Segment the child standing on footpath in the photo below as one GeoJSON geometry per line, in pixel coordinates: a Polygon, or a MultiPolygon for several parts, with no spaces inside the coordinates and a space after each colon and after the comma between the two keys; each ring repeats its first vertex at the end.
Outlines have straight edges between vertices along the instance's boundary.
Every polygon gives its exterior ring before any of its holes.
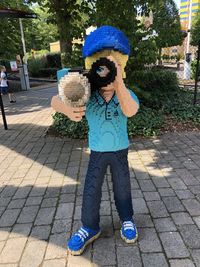
{"type": "Polygon", "coordinates": [[[131,117],[137,113],[139,106],[139,102],[137,96],[130,90],[126,88],[123,79],[125,75],[124,69],[126,65],[130,51],[130,47],[127,38],[122,32],[115,28],[110,26],[102,26],[94,31],[86,38],[83,49],[83,54],[86,64],[86,69],[90,69],[93,63],[100,58],[106,57],[115,64],[117,70],[117,74],[114,81],[108,85],[92,92],[91,96],[86,107],[78,107],[74,108],[66,105],[60,100],[58,96],[53,96],[51,104],[56,111],[64,114],[74,121],[80,121],[85,114],[89,127],[89,147],[91,151],[90,158],[84,188],[81,220],[83,226],[74,234],[68,242],[68,250],[73,255],[80,255],[88,244],[98,238],[101,232],[99,225],[100,219],[99,213],[102,193],[102,186],[104,177],[108,164],[111,170],[115,203],[122,224],[121,231],[121,238],[127,243],[134,243],[138,237],[137,229],[133,219],[133,213],[130,178],[127,156],[129,143],[127,129],[127,117],[131,117]]]}
{"type": "Polygon", "coordinates": [[[8,95],[10,103],[15,103],[16,101],[15,95],[14,94],[9,87],[9,85],[7,79],[6,67],[5,66],[1,66],[0,69],[1,72],[0,77],[0,84],[1,94],[4,95],[8,93],[8,95]]]}

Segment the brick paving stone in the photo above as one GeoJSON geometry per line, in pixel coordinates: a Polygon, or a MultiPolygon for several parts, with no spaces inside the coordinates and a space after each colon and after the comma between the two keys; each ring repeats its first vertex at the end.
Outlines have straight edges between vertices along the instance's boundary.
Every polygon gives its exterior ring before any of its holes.
{"type": "Polygon", "coordinates": [[[0,267],[18,267],[18,264],[0,264],[0,267]]]}
{"type": "Polygon", "coordinates": [[[166,179],[163,177],[152,177],[152,181],[153,181],[157,189],[158,188],[166,188],[170,187],[169,183],[168,183],[167,179],[166,179]]]}
{"type": "Polygon", "coordinates": [[[184,199],[189,199],[194,198],[194,195],[188,190],[175,190],[176,193],[180,200],[181,198],[181,200],[184,199]]]}
{"type": "Polygon", "coordinates": [[[141,257],[139,251],[138,247],[134,246],[132,247],[117,247],[116,256],[117,254],[117,262],[118,262],[117,266],[120,267],[134,266],[135,267],[142,267],[141,257]]]}
{"type": "Polygon", "coordinates": [[[24,252],[21,259],[19,266],[22,267],[28,267],[26,266],[33,267],[39,267],[42,262],[45,252],[46,246],[48,245],[44,242],[40,241],[32,241],[34,242],[29,242],[25,248],[24,252]]]}
{"type": "Polygon", "coordinates": [[[0,254],[1,252],[2,251],[4,246],[6,242],[4,241],[0,241],[0,254]]]}
{"type": "Polygon", "coordinates": [[[23,208],[21,213],[17,221],[19,223],[30,223],[34,221],[38,211],[39,207],[40,206],[27,206],[29,207],[25,207],[23,208]]]}
{"type": "Polygon", "coordinates": [[[7,240],[8,237],[10,233],[11,229],[12,228],[0,228],[0,241],[4,241],[7,240]]]}
{"type": "Polygon", "coordinates": [[[171,215],[176,225],[194,224],[194,223],[191,217],[188,213],[184,212],[175,212],[177,213],[172,213],[171,215]]]}
{"type": "Polygon", "coordinates": [[[182,202],[185,207],[190,214],[192,216],[196,216],[200,215],[200,202],[199,202],[195,199],[185,199],[187,200],[183,200],[182,202]]]}
{"type": "Polygon", "coordinates": [[[189,252],[184,244],[182,239],[179,233],[177,232],[167,232],[165,233],[160,233],[160,238],[162,242],[163,246],[168,258],[180,258],[189,257],[189,252]]]}
{"type": "Polygon", "coordinates": [[[102,231],[101,236],[102,237],[113,237],[113,232],[114,234],[113,229],[114,231],[113,227],[112,220],[111,216],[101,216],[100,219],[100,227],[102,231]]]}
{"type": "Polygon", "coordinates": [[[195,267],[195,266],[191,260],[187,259],[180,259],[178,260],[172,260],[168,261],[170,262],[170,267],[195,267]]]}
{"type": "Polygon", "coordinates": [[[2,215],[5,210],[4,206],[3,208],[2,206],[0,209],[0,217],[2,215]]]}
{"type": "Polygon", "coordinates": [[[171,186],[174,190],[183,190],[187,189],[187,187],[180,178],[171,178],[169,179],[168,180],[168,181],[171,186]]]}
{"type": "Polygon", "coordinates": [[[32,187],[30,186],[25,186],[27,187],[22,187],[18,188],[18,189],[13,197],[13,199],[15,199],[26,198],[28,195],[32,187]]]}
{"type": "Polygon", "coordinates": [[[166,217],[170,216],[169,215],[163,203],[164,202],[158,201],[151,201],[147,202],[147,204],[148,208],[149,206],[150,212],[153,218],[166,217]]]}
{"type": "Polygon", "coordinates": [[[54,220],[52,229],[52,233],[57,233],[68,232],[70,231],[72,226],[72,222],[71,220],[63,219],[63,220],[61,219],[59,220],[54,220]]]}
{"type": "Polygon", "coordinates": [[[60,196],[59,203],[70,203],[75,202],[75,194],[61,194],[60,196]]]}
{"type": "Polygon", "coordinates": [[[67,233],[61,233],[59,234],[55,234],[50,236],[49,242],[47,248],[45,256],[45,259],[55,259],[64,258],[66,255],[66,240],[70,237],[65,234],[67,233]]]}
{"type": "Polygon", "coordinates": [[[177,231],[177,229],[172,220],[170,217],[166,217],[168,218],[162,218],[154,219],[154,221],[155,227],[158,232],[166,232],[177,231]]]}
{"type": "Polygon", "coordinates": [[[193,217],[193,219],[195,222],[198,228],[200,229],[200,216],[196,217],[193,217]]]}
{"type": "Polygon", "coordinates": [[[42,267],[59,267],[57,266],[61,267],[65,267],[66,265],[66,259],[57,259],[53,260],[50,260],[44,261],[44,264],[43,262],[42,267]]]}
{"type": "Polygon", "coordinates": [[[36,226],[33,228],[32,229],[31,233],[31,237],[37,239],[42,240],[46,240],[48,239],[50,234],[51,228],[49,225],[44,225],[42,226],[36,226]]]}
{"type": "Polygon", "coordinates": [[[0,197],[0,207],[7,207],[7,206],[11,200],[11,198],[9,197],[0,197]]]}
{"type": "Polygon", "coordinates": [[[14,195],[17,190],[17,188],[15,187],[10,186],[6,186],[4,190],[1,192],[1,196],[2,198],[11,197],[14,195]]]}
{"type": "Polygon", "coordinates": [[[4,227],[13,226],[16,221],[19,214],[21,210],[19,209],[15,209],[13,210],[6,210],[3,214],[0,219],[0,227],[4,227]]]}
{"type": "Polygon", "coordinates": [[[158,191],[162,197],[165,197],[170,196],[168,197],[172,196],[175,196],[175,191],[174,193],[173,189],[169,188],[158,188],[158,191]]]}
{"type": "Polygon", "coordinates": [[[52,223],[54,214],[56,209],[53,207],[49,208],[41,208],[39,211],[34,224],[37,225],[47,225],[52,223]]]}
{"type": "Polygon", "coordinates": [[[200,193],[200,185],[195,185],[197,186],[188,186],[189,190],[195,195],[199,195],[200,193]]]}
{"type": "Polygon", "coordinates": [[[164,254],[160,253],[152,253],[148,254],[142,254],[142,258],[144,266],[145,267],[167,267],[169,266],[165,258],[164,254]]]}
{"type": "Polygon", "coordinates": [[[42,201],[42,196],[39,196],[35,197],[28,197],[26,201],[25,206],[40,205],[40,204],[42,201]]]}
{"type": "Polygon", "coordinates": [[[191,252],[192,258],[193,258],[196,265],[198,267],[200,266],[200,249],[199,249],[192,250],[192,254],[191,252]]]}
{"type": "MultiPolygon", "coordinates": [[[[111,213],[111,209],[110,202],[108,201],[101,201],[100,211],[100,215],[110,215],[111,213]]],[[[80,211],[81,213],[81,209],[80,207],[80,211]]]]}
{"type": "Polygon", "coordinates": [[[180,232],[182,235],[183,239],[188,247],[191,248],[197,249],[200,248],[200,230],[194,225],[181,225],[179,228],[180,232]]]}
{"type": "Polygon", "coordinates": [[[0,255],[0,261],[1,265],[3,262],[4,264],[9,263],[13,263],[18,262],[21,256],[23,250],[25,246],[27,239],[28,238],[17,238],[13,239],[9,239],[6,243],[0,255]]]}
{"type": "Polygon", "coordinates": [[[143,193],[146,201],[149,201],[160,200],[160,196],[159,196],[158,192],[145,192],[143,193]]]}
{"type": "Polygon", "coordinates": [[[140,250],[143,252],[161,252],[162,250],[162,248],[158,237],[155,231],[155,229],[149,228],[141,228],[139,231],[139,242],[140,250]]]}
{"type": "Polygon", "coordinates": [[[72,203],[60,203],[62,204],[58,204],[60,205],[58,206],[55,218],[58,219],[68,219],[72,218],[72,216],[74,208],[74,204],[72,203]]]}
{"type": "Polygon", "coordinates": [[[116,263],[115,244],[114,240],[113,238],[109,238],[103,239],[104,238],[100,238],[94,242],[93,249],[94,247],[93,254],[93,262],[102,266],[107,265],[115,265],[116,263]]]}
{"type": "Polygon", "coordinates": [[[27,199],[14,199],[16,200],[12,200],[9,204],[7,208],[10,209],[19,209],[23,207],[26,200],[27,199]]]}
{"type": "Polygon", "coordinates": [[[144,192],[147,191],[156,191],[156,189],[154,185],[151,180],[140,180],[138,181],[142,191],[144,192]]]}
{"type": "Polygon", "coordinates": [[[168,209],[169,212],[184,211],[185,211],[185,209],[183,205],[181,204],[180,200],[176,197],[163,197],[162,199],[165,204],[167,209],[168,209]]]}
{"type": "Polygon", "coordinates": [[[150,216],[151,215],[141,214],[135,214],[134,218],[135,224],[136,222],[137,227],[143,228],[147,228],[155,226],[154,225],[150,216]]]}
{"type": "Polygon", "coordinates": [[[92,259],[91,252],[91,245],[89,245],[84,252],[84,255],[78,256],[79,257],[74,257],[74,256],[69,254],[68,257],[67,263],[67,267],[79,267],[77,266],[84,267],[91,267],[100,266],[93,263],[92,262],[91,257],[92,259]]]}
{"type": "Polygon", "coordinates": [[[42,186],[44,187],[33,187],[29,195],[30,197],[35,196],[43,196],[46,190],[46,186],[42,186]]]}
{"type": "MultiPolygon", "coordinates": [[[[135,198],[142,198],[143,196],[142,191],[138,189],[134,189],[136,190],[131,190],[132,197],[135,198]]],[[[106,199],[109,200],[109,199],[110,198],[106,199]]]]}
{"type": "Polygon", "coordinates": [[[149,213],[148,209],[146,205],[146,203],[143,198],[135,198],[137,199],[132,199],[133,204],[134,214],[138,214],[138,213],[140,214],[145,213],[149,213]]]}
{"type": "Polygon", "coordinates": [[[41,206],[42,208],[47,207],[55,207],[57,204],[58,198],[45,198],[47,199],[43,199],[41,206]]]}
{"type": "Polygon", "coordinates": [[[15,224],[13,228],[11,234],[10,232],[9,238],[16,238],[21,237],[28,236],[31,230],[32,226],[32,224],[15,224]]]}

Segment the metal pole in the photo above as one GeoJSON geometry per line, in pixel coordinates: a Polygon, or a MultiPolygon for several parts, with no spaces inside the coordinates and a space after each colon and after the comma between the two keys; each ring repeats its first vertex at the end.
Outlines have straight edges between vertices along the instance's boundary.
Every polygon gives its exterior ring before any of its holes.
{"type": "Polygon", "coordinates": [[[0,92],[0,104],[2,116],[4,125],[4,129],[7,130],[8,129],[7,124],[6,118],[5,114],[4,107],[1,94],[0,92]]]}
{"type": "MultiPolygon", "coordinates": [[[[192,2],[194,1],[190,0],[189,6],[189,10],[188,25],[188,30],[187,41],[186,50],[186,54],[187,56],[190,52],[190,40],[191,34],[192,18],[192,2]]],[[[191,59],[187,60],[185,58],[184,71],[184,79],[190,79],[191,65],[191,59]]],[[[189,56],[190,58],[190,55],[189,56]]]]}
{"type": "Polygon", "coordinates": [[[24,34],[22,20],[23,19],[19,18],[20,29],[21,35],[22,45],[23,47],[24,61],[25,64],[21,64],[23,65],[23,68],[25,79],[26,88],[27,90],[30,89],[29,77],[28,73],[27,64],[26,52],[26,48],[24,34]]]}
{"type": "Polygon", "coordinates": [[[196,104],[197,96],[198,83],[199,75],[199,70],[200,54],[200,39],[198,44],[197,59],[197,64],[196,68],[195,83],[194,98],[193,102],[194,106],[196,104]]]}

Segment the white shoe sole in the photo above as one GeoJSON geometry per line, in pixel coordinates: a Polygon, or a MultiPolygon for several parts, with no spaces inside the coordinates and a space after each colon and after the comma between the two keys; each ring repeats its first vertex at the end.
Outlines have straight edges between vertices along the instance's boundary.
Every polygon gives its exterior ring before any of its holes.
{"type": "Polygon", "coordinates": [[[135,238],[130,240],[131,239],[127,239],[122,233],[122,230],[120,230],[120,232],[122,240],[129,244],[132,244],[136,242],[138,238],[138,231],[135,238]]]}
{"type": "Polygon", "coordinates": [[[82,254],[86,247],[88,245],[98,238],[100,236],[101,232],[102,231],[99,232],[85,243],[85,244],[80,250],[76,251],[70,250],[68,247],[68,252],[72,255],[77,256],[82,254]]]}

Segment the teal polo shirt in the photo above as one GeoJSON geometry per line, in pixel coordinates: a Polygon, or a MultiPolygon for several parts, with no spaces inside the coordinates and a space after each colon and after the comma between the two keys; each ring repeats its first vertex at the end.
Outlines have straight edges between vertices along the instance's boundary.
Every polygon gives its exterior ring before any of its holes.
{"type": "MultiPolygon", "coordinates": [[[[89,147],[91,150],[101,152],[116,151],[128,148],[129,144],[127,129],[127,117],[123,113],[120,106],[119,102],[115,93],[109,102],[106,102],[97,89],[91,96],[87,104],[86,109],[86,118],[88,122],[89,128],[89,147]]],[[[139,101],[137,97],[133,92],[134,91],[129,90],[132,97],[139,105],[139,101]]]]}

